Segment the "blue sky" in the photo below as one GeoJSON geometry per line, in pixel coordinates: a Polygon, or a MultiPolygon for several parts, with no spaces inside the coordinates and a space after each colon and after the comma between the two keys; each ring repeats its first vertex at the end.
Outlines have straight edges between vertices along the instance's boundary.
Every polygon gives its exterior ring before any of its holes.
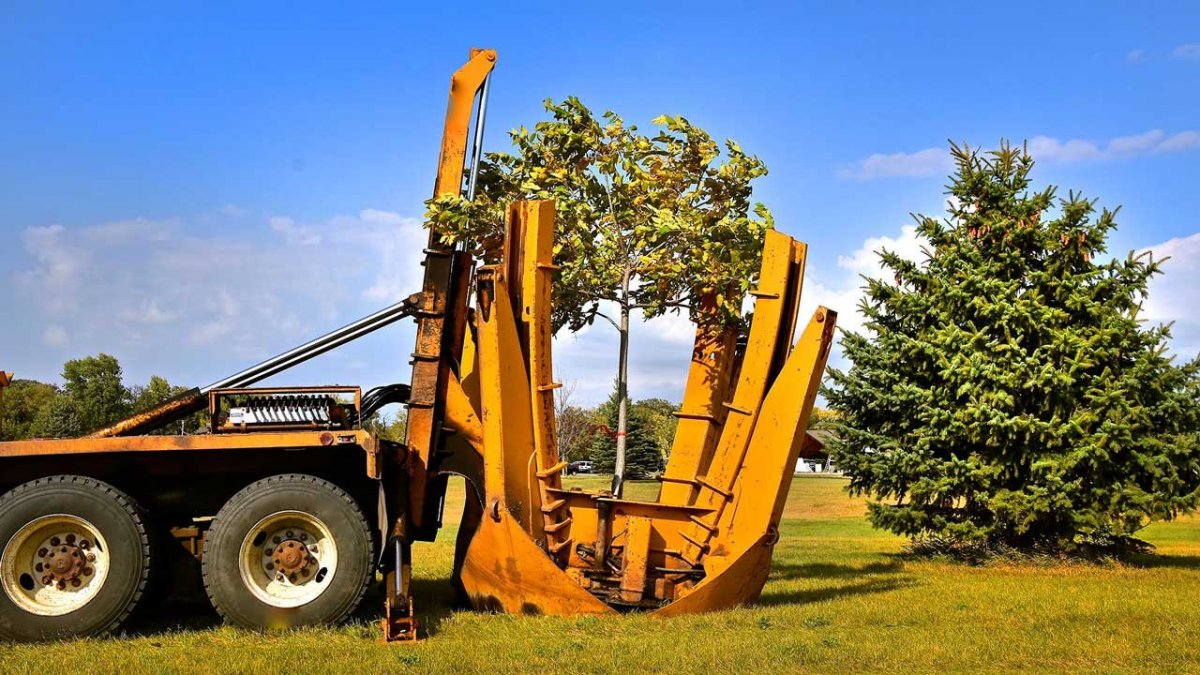
{"type": "MultiPolygon", "coordinates": [[[[180,383],[204,384],[415,291],[422,205],[431,188],[449,75],[474,45],[499,49],[486,141],[489,149],[507,148],[506,130],[542,119],[541,100],[573,95],[644,126],[659,113],[681,113],[719,137],[733,137],[772,170],[755,191],[785,231],[810,242],[809,300],[836,306],[850,326],[858,275],[875,269],[870,251],[882,243],[916,254],[908,213],[942,209],[946,139],[993,146],[1000,139],[1029,139],[1040,163],[1035,178],[1124,206],[1112,251],[1149,248],[1174,255],[1147,308],[1152,320],[1176,320],[1177,350],[1200,351],[1200,327],[1190,295],[1200,282],[1200,9],[1195,3],[1006,3],[978,9],[954,3],[899,7],[849,2],[596,5],[562,2],[517,7],[390,3],[343,8],[315,5],[164,7],[157,4],[79,7],[42,3],[6,7],[0,43],[0,366],[26,377],[54,381],[63,360],[104,350],[121,358],[131,382],[158,373],[180,383]]],[[[386,331],[278,378],[278,382],[376,384],[407,379],[411,328],[386,331]]],[[[678,398],[688,353],[688,327],[671,321],[640,328],[633,349],[634,395],[678,398]]],[[[561,379],[577,380],[584,401],[603,397],[616,361],[610,335],[598,327],[584,336],[561,339],[556,353],[561,379]]]]}

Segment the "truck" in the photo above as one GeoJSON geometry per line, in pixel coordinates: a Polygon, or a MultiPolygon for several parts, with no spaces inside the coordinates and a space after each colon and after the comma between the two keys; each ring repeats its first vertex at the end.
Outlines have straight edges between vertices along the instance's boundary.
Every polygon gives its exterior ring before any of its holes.
{"type": "MultiPolygon", "coordinates": [[[[754,602],[764,585],[796,459],[812,438],[806,431],[834,333],[836,312],[820,306],[793,343],[808,247],[777,230],[767,233],[749,328],[698,326],[677,428],[656,501],[627,500],[618,489],[590,491],[566,485],[555,433],[551,311],[554,202],[527,201],[510,204],[500,262],[482,265],[464,246],[446,245],[432,230],[424,253],[422,288],[386,308],[244,370],[81,438],[0,442],[0,638],[23,641],[107,634],[121,627],[155,586],[176,575],[180,548],[194,562],[181,570],[199,576],[215,610],[230,624],[262,630],[339,622],[355,610],[372,584],[383,585],[383,639],[408,642],[419,635],[411,591],[411,544],[434,539],[441,528],[449,479],[461,476],[468,493],[456,542],[452,586],[475,609],[524,614],[603,614],[636,611],[662,616],[718,610],[754,602]],[[355,386],[256,387],[273,375],[404,319],[417,322],[410,381],[368,390],[355,386]],[[408,409],[404,442],[384,440],[363,424],[384,405],[400,403],[408,409]],[[152,433],[200,411],[207,423],[195,434],[152,433]]],[[[433,195],[475,195],[495,50],[475,49],[452,79],[433,195]]],[[[0,372],[0,394],[10,376],[0,372]]]]}

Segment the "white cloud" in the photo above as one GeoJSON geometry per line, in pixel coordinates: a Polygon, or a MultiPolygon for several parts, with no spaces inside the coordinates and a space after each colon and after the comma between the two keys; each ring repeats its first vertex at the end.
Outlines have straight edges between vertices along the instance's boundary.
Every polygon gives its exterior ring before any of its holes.
{"type": "Polygon", "coordinates": [[[1163,274],[1152,280],[1148,299],[1143,307],[1143,315],[1150,321],[1161,323],[1173,322],[1172,330],[1174,352],[1185,358],[1190,358],[1200,353],[1200,317],[1196,313],[1196,293],[1200,286],[1200,232],[1189,236],[1171,239],[1148,248],[1156,259],[1171,258],[1163,263],[1163,274]]]}
{"type": "Polygon", "coordinates": [[[43,342],[48,345],[54,347],[60,347],[66,345],[69,341],[69,337],[65,329],[60,326],[55,325],[51,325],[46,327],[43,333],[43,342]]]}
{"type": "MultiPolygon", "coordinates": [[[[883,235],[867,238],[850,255],[839,255],[837,259],[837,270],[823,270],[809,266],[800,312],[800,325],[807,321],[818,305],[827,307],[838,312],[838,327],[846,331],[862,332],[864,317],[858,312],[858,305],[863,293],[864,278],[887,278],[877,252],[881,250],[887,250],[909,260],[920,261],[925,257],[921,247],[925,242],[917,233],[915,225],[904,225],[895,236],[883,235]]],[[[836,360],[841,350],[835,347],[835,353],[831,360],[836,360]]]]}
{"type": "Polygon", "coordinates": [[[283,236],[288,244],[307,246],[320,244],[322,240],[321,236],[311,228],[299,226],[292,218],[280,216],[272,216],[268,220],[271,229],[283,236]]]}
{"type": "Polygon", "coordinates": [[[1135,63],[1143,61],[1148,58],[1148,54],[1143,49],[1133,49],[1126,53],[1126,61],[1130,63],[1135,63]]]}
{"type": "MultiPolygon", "coordinates": [[[[379,309],[420,288],[420,261],[425,235],[420,221],[384,211],[370,210],[307,226],[282,216],[232,229],[214,226],[211,212],[190,221],[129,220],[82,227],[47,226],[26,228],[22,238],[27,255],[4,270],[12,283],[0,285],[0,305],[23,319],[0,334],[0,351],[32,377],[51,379],[65,357],[104,351],[120,357],[132,381],[144,380],[152,372],[196,385],[213,379],[379,309]]],[[[373,378],[403,379],[409,347],[388,345],[386,362],[391,368],[367,368],[366,384],[379,383],[373,378]]],[[[314,381],[346,380],[344,375],[314,381]]]]}
{"type": "Polygon", "coordinates": [[[894,177],[930,176],[947,172],[953,165],[948,151],[943,148],[928,148],[913,153],[873,154],[865,159],[856,162],[854,166],[841,169],[837,172],[840,178],[862,181],[894,177]]]}
{"type": "MultiPolygon", "coordinates": [[[[1158,128],[1140,134],[1118,137],[1100,142],[1082,139],[1061,140],[1041,134],[1028,140],[1029,153],[1038,161],[1061,164],[1108,160],[1184,151],[1200,148],[1200,131],[1190,130],[1169,134],[1158,128]]],[[[837,175],[844,179],[863,181],[895,177],[918,177],[947,174],[953,165],[948,149],[936,147],[910,153],[874,154],[838,171],[837,175]]]]}
{"type": "Polygon", "coordinates": [[[1200,43],[1187,43],[1179,46],[1172,50],[1171,57],[1180,60],[1195,60],[1200,61],[1200,43]]]}

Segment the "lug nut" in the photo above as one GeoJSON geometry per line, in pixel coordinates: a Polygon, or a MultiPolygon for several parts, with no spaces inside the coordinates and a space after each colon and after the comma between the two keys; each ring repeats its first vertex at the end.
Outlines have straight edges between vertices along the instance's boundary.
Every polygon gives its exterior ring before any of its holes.
{"type": "Polygon", "coordinates": [[[273,543],[278,544],[283,540],[278,536],[272,538],[273,543]]]}
{"type": "Polygon", "coordinates": [[[85,576],[89,576],[93,574],[94,570],[90,567],[85,567],[82,572],[85,576]]]}
{"type": "Polygon", "coordinates": [[[38,557],[46,557],[49,553],[47,549],[45,548],[40,548],[37,553],[38,557]]]}
{"type": "Polygon", "coordinates": [[[49,575],[44,575],[41,580],[44,585],[50,585],[52,582],[52,577],[49,575]]]}
{"type": "Polygon", "coordinates": [[[94,553],[88,553],[86,557],[89,563],[90,562],[94,562],[96,557],[94,553]]]}
{"type": "Polygon", "coordinates": [[[289,530],[285,533],[288,538],[292,538],[294,535],[293,531],[289,530]]]}
{"type": "Polygon", "coordinates": [[[302,541],[307,541],[308,537],[308,535],[307,534],[302,532],[298,538],[302,541]]]}
{"type": "Polygon", "coordinates": [[[79,547],[85,550],[89,549],[90,547],[90,542],[86,539],[82,539],[79,543],[79,547]]]}
{"type": "Polygon", "coordinates": [[[285,580],[284,574],[280,573],[276,575],[276,580],[281,582],[285,580]]]}
{"type": "Polygon", "coordinates": [[[57,589],[61,591],[61,590],[65,590],[66,586],[66,585],[65,581],[61,580],[59,580],[57,584],[57,589]]]}
{"type": "Polygon", "coordinates": [[[50,541],[50,545],[56,547],[61,543],[61,540],[56,536],[52,537],[50,541]]]}
{"type": "Polygon", "coordinates": [[[289,575],[289,581],[293,582],[294,583],[297,578],[297,574],[293,573],[289,575]]]}
{"type": "Polygon", "coordinates": [[[68,549],[66,546],[62,546],[64,547],[61,547],[60,552],[65,553],[69,550],[68,549]]]}
{"type": "Polygon", "coordinates": [[[271,556],[273,550],[271,547],[267,547],[269,548],[264,549],[264,556],[271,556]]]}
{"type": "Polygon", "coordinates": [[[273,571],[275,567],[275,565],[274,564],[270,562],[266,564],[265,568],[269,571],[273,571]]]}
{"type": "Polygon", "coordinates": [[[67,544],[74,544],[76,538],[74,534],[67,534],[65,538],[67,544]]]}
{"type": "Polygon", "coordinates": [[[81,583],[79,578],[73,578],[71,581],[71,585],[74,587],[79,587],[81,583]]]}
{"type": "Polygon", "coordinates": [[[42,572],[44,567],[43,563],[38,563],[36,564],[35,569],[36,572],[42,572]]]}

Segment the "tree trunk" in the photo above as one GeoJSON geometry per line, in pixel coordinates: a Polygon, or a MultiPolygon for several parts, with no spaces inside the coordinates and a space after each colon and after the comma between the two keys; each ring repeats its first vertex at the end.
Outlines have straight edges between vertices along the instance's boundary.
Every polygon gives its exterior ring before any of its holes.
{"type": "Polygon", "coordinates": [[[617,382],[618,404],[618,422],[616,432],[616,445],[614,474],[612,489],[614,496],[620,497],[622,493],[626,461],[626,439],[628,404],[628,361],[630,304],[629,291],[630,274],[628,270],[623,276],[619,326],[619,358],[617,382]]]}

